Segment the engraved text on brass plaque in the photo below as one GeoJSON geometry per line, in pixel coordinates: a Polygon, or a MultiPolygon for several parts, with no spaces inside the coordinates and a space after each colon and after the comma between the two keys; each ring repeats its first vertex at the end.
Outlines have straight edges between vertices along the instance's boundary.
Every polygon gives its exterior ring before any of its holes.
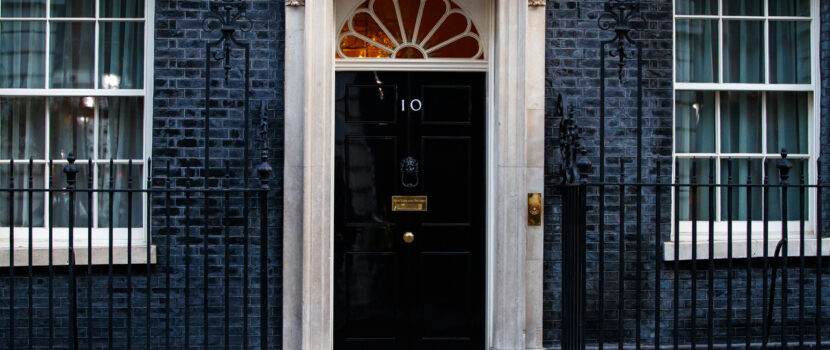
{"type": "Polygon", "coordinates": [[[427,212],[427,196],[392,196],[392,211],[411,212],[427,212]]]}

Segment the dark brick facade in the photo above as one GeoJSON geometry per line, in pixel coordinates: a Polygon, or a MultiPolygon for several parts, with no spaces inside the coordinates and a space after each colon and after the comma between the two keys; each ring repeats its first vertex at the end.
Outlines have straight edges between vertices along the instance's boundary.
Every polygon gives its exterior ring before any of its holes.
{"type": "MultiPolygon", "coordinates": [[[[158,247],[157,264],[152,266],[150,323],[147,323],[147,272],[144,266],[132,266],[132,288],[128,287],[126,266],[115,267],[114,289],[108,292],[106,266],[95,267],[89,276],[86,267],[78,267],[78,320],[80,347],[86,349],[88,332],[87,281],[92,279],[93,315],[92,333],[94,348],[107,348],[108,329],[107,310],[108,295],[114,296],[113,348],[127,348],[128,333],[134,347],[145,347],[149,327],[152,348],[164,348],[166,336],[170,336],[171,348],[182,348],[184,344],[185,245],[190,243],[190,345],[201,347],[204,342],[203,295],[207,292],[209,307],[208,348],[221,348],[224,343],[224,305],[229,306],[230,347],[242,346],[242,283],[240,277],[232,277],[229,304],[224,301],[224,266],[234,276],[240,276],[243,268],[244,216],[241,195],[232,194],[229,218],[224,218],[222,194],[214,194],[206,204],[201,194],[194,194],[191,202],[190,239],[185,238],[185,201],[181,193],[175,193],[169,210],[164,210],[164,196],[156,196],[151,200],[153,244],[158,247]],[[204,285],[204,239],[209,243],[209,278],[204,285]],[[225,260],[225,242],[230,243],[230,260],[225,260]],[[127,314],[132,315],[131,335],[127,330],[127,314]],[[201,229],[206,212],[210,228],[201,229]],[[230,224],[227,240],[222,227],[230,224]],[[172,329],[165,330],[168,315],[172,329]],[[169,223],[164,218],[167,213],[172,217],[169,223]]],[[[269,206],[269,273],[269,348],[281,348],[281,276],[284,37],[284,2],[280,0],[246,0],[252,30],[235,36],[241,41],[250,43],[250,108],[250,163],[242,162],[243,148],[243,50],[233,49],[229,81],[225,82],[221,62],[211,61],[212,110],[210,117],[211,177],[224,177],[226,162],[231,169],[231,180],[212,180],[206,185],[242,187],[241,176],[246,171],[250,177],[249,186],[260,187],[255,168],[259,162],[259,106],[265,102],[269,121],[270,163],[273,168],[269,206]]],[[[147,84],[154,84],[152,146],[152,177],[162,183],[168,176],[173,186],[204,186],[205,121],[205,44],[219,38],[219,31],[205,32],[202,21],[209,12],[209,1],[155,0],[154,80],[147,84]],[[165,170],[168,163],[172,170],[169,175],[165,170]]],[[[48,270],[40,267],[34,271],[33,303],[35,332],[32,344],[28,342],[28,270],[17,268],[15,282],[15,348],[48,348],[48,270]]],[[[255,194],[249,201],[250,251],[248,269],[250,285],[248,344],[250,348],[260,348],[260,239],[258,207],[255,194]]],[[[55,271],[54,289],[54,325],[55,349],[69,348],[69,312],[67,267],[58,267],[55,271]]],[[[4,277],[0,283],[0,330],[1,348],[7,348],[8,326],[9,281],[4,277]]]]}
{"type": "MultiPolygon", "coordinates": [[[[549,0],[547,5],[546,78],[546,203],[544,295],[545,347],[558,347],[561,336],[561,202],[556,194],[558,155],[557,125],[553,111],[556,95],[562,93],[568,105],[577,106],[577,116],[593,161],[596,166],[599,95],[599,43],[614,34],[597,29],[597,19],[605,0],[549,0]]],[[[201,22],[208,10],[208,1],[156,0],[153,150],[155,176],[165,177],[164,169],[168,162],[173,170],[172,179],[182,187],[186,178],[203,176],[197,169],[203,166],[204,143],[205,42],[218,38],[216,33],[204,33],[201,22]]],[[[252,30],[239,37],[251,43],[252,131],[256,128],[260,101],[267,103],[273,172],[269,219],[270,318],[269,339],[272,348],[281,348],[281,266],[284,33],[284,4],[282,0],[251,0],[248,15],[253,21],[252,30]]],[[[672,148],[672,0],[642,0],[647,25],[636,37],[644,43],[645,158],[646,179],[654,179],[653,167],[657,158],[668,163],[672,148]]],[[[182,198],[175,198],[172,229],[167,229],[161,213],[156,210],[153,225],[153,242],[159,246],[158,264],[153,265],[151,327],[153,346],[163,345],[165,314],[172,316],[174,348],[183,343],[183,250],[174,248],[168,257],[164,246],[184,246],[182,198]],[[171,273],[173,309],[169,312],[163,308],[168,289],[164,288],[166,274],[171,273]]],[[[225,168],[222,159],[231,158],[234,175],[255,165],[240,163],[241,146],[240,59],[236,56],[227,87],[222,78],[224,73],[217,62],[213,63],[214,112],[211,125],[213,169],[225,168]]],[[[632,72],[628,70],[624,89],[610,84],[608,106],[615,106],[607,121],[608,155],[606,162],[610,179],[619,179],[618,162],[635,160],[630,147],[634,139],[631,92],[632,72]]],[[[134,268],[131,311],[124,302],[126,288],[125,267],[116,270],[115,348],[126,347],[126,314],[133,313],[133,346],[143,346],[145,337],[146,274],[142,267],[134,268]]],[[[589,270],[587,339],[595,342],[597,323],[605,324],[605,340],[616,341],[616,283],[606,285],[606,315],[597,315],[596,256],[596,213],[589,217],[589,270]]],[[[830,2],[821,0],[821,145],[830,145],[830,2]]],[[[57,348],[67,348],[67,268],[57,268],[54,290],[57,348]]],[[[643,340],[654,338],[653,308],[655,293],[653,265],[645,264],[642,333],[643,340]]],[[[15,282],[17,346],[26,347],[27,277],[18,277],[15,282]]],[[[35,269],[34,290],[35,324],[46,328],[48,290],[45,269],[35,269]]],[[[671,282],[675,276],[666,264],[662,276],[663,323],[661,337],[668,342],[672,325],[671,282]]],[[[201,283],[192,284],[190,344],[202,345],[201,283]]],[[[258,346],[258,260],[252,259],[250,266],[252,302],[249,341],[252,346],[258,346]]],[[[97,344],[106,343],[106,293],[94,293],[94,336],[97,344]]],[[[224,321],[219,310],[211,310],[209,343],[212,348],[221,344],[224,321]]],[[[195,247],[190,276],[202,276],[201,231],[194,228],[190,242],[195,247]]],[[[228,265],[237,273],[242,267],[240,252],[235,249],[231,261],[224,261],[223,250],[210,251],[212,266],[228,265]]],[[[681,268],[684,304],[680,308],[682,327],[689,327],[688,264],[681,268]]],[[[86,338],[85,274],[80,275],[79,323],[82,346],[86,338]]],[[[645,225],[643,261],[654,262],[654,226],[645,225]]],[[[222,278],[209,279],[209,304],[222,306],[222,278]]],[[[0,319],[7,320],[9,287],[6,279],[0,282],[0,319]]],[[[241,321],[238,312],[231,315],[231,345],[241,344],[241,321]]],[[[94,291],[107,290],[106,269],[96,268],[92,275],[94,291]]],[[[628,344],[634,340],[633,311],[625,311],[625,337],[628,344]]],[[[830,149],[821,147],[823,168],[819,171],[826,182],[830,176],[830,149]]],[[[706,298],[704,294],[698,299],[699,329],[705,329],[706,298]]],[[[717,291],[725,291],[726,271],[719,264],[715,277],[717,291]]],[[[616,255],[610,254],[606,257],[608,278],[617,278],[616,255]]],[[[633,264],[628,265],[626,300],[633,301],[633,264]]],[[[725,320],[721,311],[715,321],[717,342],[722,343],[725,320]]],[[[822,295],[824,319],[830,318],[830,292],[822,295]]],[[[738,271],[733,287],[741,291],[746,282],[744,271],[738,271]]],[[[697,277],[700,292],[708,288],[708,275],[700,271],[697,277]]],[[[824,274],[825,291],[830,291],[830,262],[826,262],[824,274]]],[[[760,292],[760,270],[753,271],[753,290],[760,292]]],[[[210,231],[211,243],[222,244],[221,232],[210,231]]],[[[231,304],[240,305],[242,290],[234,289],[231,304]]],[[[44,345],[47,334],[37,331],[35,344],[44,345]]],[[[725,296],[719,292],[715,302],[721,310],[725,304],[725,296]]],[[[617,237],[610,233],[607,249],[615,249],[617,237]]],[[[825,209],[825,228],[830,227],[830,204],[825,209]]],[[[0,341],[4,347],[9,329],[0,329],[0,341]]],[[[619,206],[620,198],[608,197],[608,207],[619,206]]],[[[258,238],[254,236],[252,256],[258,256],[258,238]]],[[[646,196],[647,208],[654,209],[653,196],[646,196]]],[[[705,343],[705,330],[697,333],[698,343],[705,343]]],[[[689,333],[681,331],[682,343],[689,343],[689,333]]],[[[668,215],[670,202],[665,197],[663,214],[668,215]]],[[[808,294],[808,305],[815,305],[816,295],[808,294]]],[[[667,180],[671,170],[664,166],[662,179],[667,180]]],[[[743,299],[734,300],[740,316],[743,299]]],[[[662,227],[664,241],[668,239],[668,227],[662,227]]],[[[815,276],[815,267],[811,261],[809,275],[815,276]]],[[[830,203],[830,193],[825,194],[823,203],[830,203]]],[[[238,244],[240,231],[231,233],[238,244]]],[[[653,211],[648,211],[645,220],[653,219],[653,211]]],[[[735,325],[742,328],[740,317],[736,317],[735,325]]],[[[17,270],[17,276],[25,276],[26,270],[17,270]]],[[[222,269],[209,273],[222,276],[222,269]]],[[[251,172],[253,186],[259,183],[251,172]]],[[[634,261],[633,252],[625,259],[634,261]]],[[[753,318],[755,328],[761,320],[753,318]]]]}
{"type": "MultiPolygon", "coordinates": [[[[546,147],[546,181],[544,303],[545,347],[558,347],[561,337],[561,229],[560,224],[561,202],[556,190],[558,159],[558,122],[553,111],[557,94],[563,94],[567,105],[575,105],[578,122],[585,129],[582,134],[595,170],[593,180],[597,180],[598,148],[600,41],[612,38],[614,33],[598,30],[597,23],[604,1],[579,1],[551,0],[547,2],[546,147]]],[[[644,87],[644,181],[655,181],[655,160],[663,162],[661,181],[669,181],[671,172],[673,102],[672,97],[672,22],[673,0],[649,0],[640,2],[647,24],[635,35],[644,47],[643,81],[644,87]]],[[[599,316],[597,199],[595,191],[589,198],[587,261],[588,270],[586,338],[589,344],[596,344],[599,324],[604,326],[603,338],[606,343],[616,343],[620,335],[617,326],[619,255],[618,212],[621,200],[612,191],[606,199],[605,314],[599,316]]],[[[606,181],[620,181],[619,161],[628,162],[625,181],[635,182],[636,138],[635,82],[633,72],[628,68],[622,90],[617,82],[615,60],[608,65],[606,140],[606,181]]],[[[655,288],[655,255],[663,250],[655,246],[654,212],[656,205],[653,189],[644,192],[642,269],[642,316],[640,336],[650,346],[654,338],[654,302],[659,290],[661,301],[661,335],[663,344],[671,344],[673,322],[673,264],[663,263],[660,288],[655,288]]],[[[625,344],[635,343],[635,235],[636,205],[626,204],[625,267],[625,310],[623,317],[625,344]]],[[[828,79],[830,52],[830,3],[822,1],[822,68],[823,76],[821,145],[830,144],[830,83],[828,79]]],[[[715,299],[714,335],[716,344],[725,344],[727,271],[725,262],[717,262],[715,274],[715,299]]],[[[679,308],[680,344],[691,343],[690,264],[680,264],[681,304],[679,308]]],[[[696,341],[706,345],[708,270],[708,262],[698,263],[697,284],[698,292],[696,341]]],[[[746,272],[738,269],[733,280],[735,313],[736,343],[744,340],[744,316],[746,272]]],[[[815,260],[808,262],[805,281],[806,317],[815,317],[815,287],[815,260]]],[[[797,315],[797,270],[791,258],[789,314],[797,315]]],[[[752,300],[760,305],[762,274],[757,263],[752,270],[752,300]]],[[[667,191],[661,203],[663,222],[669,222],[671,205],[667,191]]],[[[830,293],[822,293],[823,317],[830,316],[830,293]]],[[[815,340],[815,325],[808,318],[804,329],[809,341],[815,340]]],[[[757,332],[762,322],[759,309],[754,312],[751,325],[757,332]]],[[[628,191],[622,203],[634,203],[636,191],[628,191]]],[[[669,240],[669,225],[660,226],[663,241],[669,240]]],[[[830,284],[830,268],[823,271],[825,291],[830,284]]],[[[797,335],[797,324],[787,324],[787,331],[797,335]]],[[[821,173],[826,182],[829,174],[826,160],[821,173]]],[[[822,147],[822,159],[828,160],[828,147],[822,147]]],[[[752,333],[752,342],[759,342],[760,334],[752,333]]],[[[780,333],[780,317],[773,329],[780,333]]],[[[735,264],[745,269],[745,259],[735,264]]],[[[775,307],[775,315],[780,315],[780,307],[775,307]]],[[[830,212],[825,204],[825,219],[830,212]]],[[[771,341],[778,341],[774,334],[771,341]]]]}

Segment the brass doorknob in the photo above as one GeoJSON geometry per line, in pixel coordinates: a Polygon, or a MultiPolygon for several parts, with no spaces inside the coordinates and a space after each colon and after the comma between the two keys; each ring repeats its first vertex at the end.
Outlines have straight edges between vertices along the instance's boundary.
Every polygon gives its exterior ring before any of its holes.
{"type": "Polygon", "coordinates": [[[403,235],[403,239],[405,243],[409,244],[413,242],[415,238],[415,235],[411,232],[407,232],[403,235]]]}

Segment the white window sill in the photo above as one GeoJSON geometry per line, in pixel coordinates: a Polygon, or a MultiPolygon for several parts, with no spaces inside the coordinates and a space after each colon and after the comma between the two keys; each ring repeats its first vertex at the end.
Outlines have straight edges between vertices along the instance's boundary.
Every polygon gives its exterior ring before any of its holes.
{"type": "MultiPolygon", "coordinates": [[[[88,240],[88,233],[87,228],[76,228],[74,240],[75,266],[88,266],[89,249],[92,249],[92,265],[109,265],[109,253],[110,245],[108,229],[94,228],[91,245],[88,240]]],[[[147,246],[144,228],[132,228],[131,233],[131,256],[128,262],[127,229],[123,228],[115,228],[113,232],[112,248],[114,265],[139,264],[147,264],[147,246]]],[[[32,266],[49,266],[50,251],[49,247],[48,230],[44,228],[34,228],[32,234],[32,266]]],[[[52,266],[65,266],[69,265],[68,252],[68,228],[54,228],[52,234],[52,266]]],[[[29,233],[28,228],[16,228],[14,232],[14,267],[24,267],[29,266],[29,233]]],[[[10,267],[10,243],[8,233],[0,238],[0,267],[10,267]]],[[[156,246],[150,245],[150,264],[156,264],[156,246]]],[[[5,231],[9,228],[1,228],[0,232],[5,231]]]]}
{"type": "MultiPolygon", "coordinates": [[[[739,240],[735,239],[732,244],[732,259],[743,259],[747,257],[747,249],[746,240],[739,240]]],[[[714,250],[714,255],[713,259],[728,259],[728,241],[715,239],[713,246],[714,250]]],[[[697,260],[709,260],[709,246],[708,237],[700,237],[697,243],[697,252],[696,256],[697,260]]],[[[692,242],[682,239],[679,243],[679,261],[688,261],[692,260],[692,242]]],[[[787,254],[789,258],[800,256],[800,241],[799,237],[790,236],[788,240],[788,245],[787,254]]],[[[804,243],[804,253],[805,257],[815,257],[817,252],[817,240],[814,235],[812,238],[805,238],[804,243]]],[[[764,243],[763,239],[757,240],[753,239],[751,242],[751,258],[759,258],[764,256],[764,243]]],[[[676,241],[664,242],[664,261],[675,261],[675,247],[676,241]]],[[[774,238],[770,237],[767,249],[767,256],[771,258],[775,256],[775,250],[780,238],[776,237],[774,238]]],[[[822,247],[821,256],[830,256],[830,238],[823,238],[821,241],[822,247]]],[[[783,255],[782,251],[779,255],[783,255]]]]}

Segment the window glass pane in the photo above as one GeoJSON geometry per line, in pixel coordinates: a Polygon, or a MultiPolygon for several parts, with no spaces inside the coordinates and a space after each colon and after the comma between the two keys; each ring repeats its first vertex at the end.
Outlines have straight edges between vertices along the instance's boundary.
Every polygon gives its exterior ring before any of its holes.
{"type": "Polygon", "coordinates": [[[721,94],[722,99],[721,104],[721,151],[724,153],[759,153],[762,151],[761,118],[761,94],[758,92],[725,92],[721,94]]]}
{"type": "Polygon", "coordinates": [[[99,159],[107,159],[111,158],[122,159],[142,159],[143,154],[143,97],[104,97],[98,99],[99,111],[99,159]]]}
{"type": "Polygon", "coordinates": [[[675,137],[677,153],[714,153],[716,136],[715,133],[715,92],[704,92],[678,91],[676,94],[676,123],[675,121],[676,132],[675,137]]]}
{"type": "Polygon", "coordinates": [[[52,88],[93,88],[94,60],[94,34],[95,22],[51,22],[51,31],[50,54],[51,60],[50,75],[52,88]]]}
{"type": "Polygon", "coordinates": [[[808,154],[808,96],[806,92],[772,92],[767,94],[767,153],[779,153],[783,147],[790,154],[808,154]]]}
{"type": "MultiPolygon", "coordinates": [[[[679,187],[679,212],[680,220],[686,221],[693,220],[708,220],[709,216],[709,188],[705,187],[699,187],[692,189],[688,186],[679,187]],[[696,212],[692,213],[692,208],[696,208],[696,212]],[[693,197],[696,205],[692,206],[693,197]]],[[[710,175],[713,181],[715,174],[710,172],[711,167],[709,159],[679,159],[677,172],[678,170],[679,183],[684,184],[707,184],[715,182],[710,180],[710,175]]]]}
{"type": "Polygon", "coordinates": [[[716,15],[718,9],[717,0],[676,0],[676,10],[678,15],[716,15]]]}
{"type": "MultiPolygon", "coordinates": [[[[28,192],[16,192],[11,199],[9,191],[0,191],[0,226],[5,227],[10,226],[9,221],[9,210],[13,207],[13,216],[14,226],[26,226],[30,225],[29,214],[30,205],[32,215],[31,224],[35,227],[42,227],[43,223],[44,207],[43,192],[32,192],[31,197],[28,192]]],[[[40,189],[44,188],[44,166],[36,164],[32,166],[30,179],[29,165],[28,161],[21,163],[15,163],[13,176],[14,188],[31,188],[40,189]]],[[[0,165],[0,188],[11,188],[11,168],[10,164],[0,165]]],[[[8,236],[8,231],[4,232],[8,236]]]]}
{"type": "Polygon", "coordinates": [[[723,37],[724,53],[724,83],[764,83],[764,64],[763,21],[726,20],[723,25],[724,33],[723,37]]]}
{"type": "Polygon", "coordinates": [[[100,0],[100,16],[110,18],[144,18],[144,0],[100,0]]]}
{"type": "MultiPolygon", "coordinates": [[[[788,188],[786,200],[787,210],[787,220],[792,221],[799,220],[801,213],[799,203],[799,188],[788,188]]],[[[808,173],[807,160],[789,159],[793,166],[789,173],[788,183],[792,185],[803,184],[802,179],[807,179],[808,173]]],[[[782,220],[782,193],[781,188],[771,187],[769,191],[770,196],[769,201],[770,215],[769,220],[782,220]]],[[[775,185],[780,184],[779,170],[776,166],[779,159],[769,159],[766,169],[769,178],[770,184],[775,185]]],[[[804,215],[805,219],[809,219],[809,212],[807,202],[808,193],[805,193],[805,200],[803,204],[805,209],[804,215]]]]}
{"type": "Polygon", "coordinates": [[[810,6],[810,0],[770,0],[769,5],[769,12],[770,16],[801,16],[808,17],[811,15],[810,6]]]}
{"type": "Polygon", "coordinates": [[[43,88],[45,84],[45,22],[21,22],[15,21],[7,22],[0,22],[0,88],[43,88]]]}
{"type": "Polygon", "coordinates": [[[770,67],[771,83],[791,83],[807,84],[811,83],[811,63],[810,22],[802,21],[770,21],[769,27],[770,45],[770,67]]]}
{"type": "MultiPolygon", "coordinates": [[[[142,193],[135,193],[129,196],[126,192],[108,193],[101,192],[98,196],[99,203],[98,212],[98,227],[109,227],[113,218],[112,227],[124,228],[129,226],[136,227],[141,227],[143,223],[142,216],[142,193]],[[127,217],[130,212],[132,217],[127,217]]],[[[112,167],[108,164],[98,165],[98,178],[99,188],[106,189],[141,189],[142,166],[138,165],[116,164],[112,167]],[[132,181],[129,180],[132,175],[132,181]]]]}
{"type": "Polygon", "coordinates": [[[51,10],[50,15],[53,17],[95,17],[95,5],[94,0],[50,0],[51,6],[51,10]]]}
{"type": "Polygon", "coordinates": [[[676,73],[678,82],[716,82],[718,69],[717,20],[699,20],[677,19],[676,28],[676,73]]]}
{"type": "Polygon", "coordinates": [[[0,0],[0,17],[8,18],[13,17],[45,17],[45,0],[0,0]]]}
{"type": "MultiPolygon", "coordinates": [[[[54,226],[61,227],[68,227],[69,223],[69,192],[54,191],[50,193],[51,207],[51,215],[54,226]]],[[[87,192],[76,192],[74,203],[74,227],[88,227],[91,208],[87,192]]],[[[90,168],[87,159],[76,161],[77,170],[75,188],[78,189],[88,189],[89,173],[90,168]]],[[[54,183],[50,184],[52,189],[64,189],[68,186],[66,175],[63,171],[66,164],[54,164],[51,169],[54,183]]]]}
{"type": "Polygon", "coordinates": [[[764,0],[723,0],[723,14],[727,16],[763,16],[764,12],[764,0]]]}
{"type": "Polygon", "coordinates": [[[0,97],[0,159],[8,159],[12,158],[21,160],[31,158],[44,159],[45,123],[45,99],[40,97],[0,97]]]}
{"type": "Polygon", "coordinates": [[[99,66],[100,81],[99,86],[104,89],[138,89],[143,88],[144,24],[137,22],[103,22],[100,27],[99,66]]]}
{"type": "MultiPolygon", "coordinates": [[[[762,197],[762,192],[760,187],[753,187],[749,189],[752,198],[747,197],[748,193],[747,187],[733,187],[731,193],[731,197],[729,197],[729,190],[725,187],[721,189],[721,212],[720,219],[725,221],[728,219],[729,203],[731,201],[732,220],[746,220],[748,212],[749,206],[751,206],[751,220],[761,220],[762,207],[760,204],[762,197]]],[[[723,159],[721,162],[721,184],[758,184],[762,183],[762,159],[735,159],[731,160],[723,159]]]]}
{"type": "Polygon", "coordinates": [[[86,159],[92,156],[93,152],[94,128],[94,99],[89,97],[52,97],[49,102],[50,114],[50,134],[49,138],[50,156],[54,159],[66,159],[69,153],[73,153],[79,159],[86,159]]]}

